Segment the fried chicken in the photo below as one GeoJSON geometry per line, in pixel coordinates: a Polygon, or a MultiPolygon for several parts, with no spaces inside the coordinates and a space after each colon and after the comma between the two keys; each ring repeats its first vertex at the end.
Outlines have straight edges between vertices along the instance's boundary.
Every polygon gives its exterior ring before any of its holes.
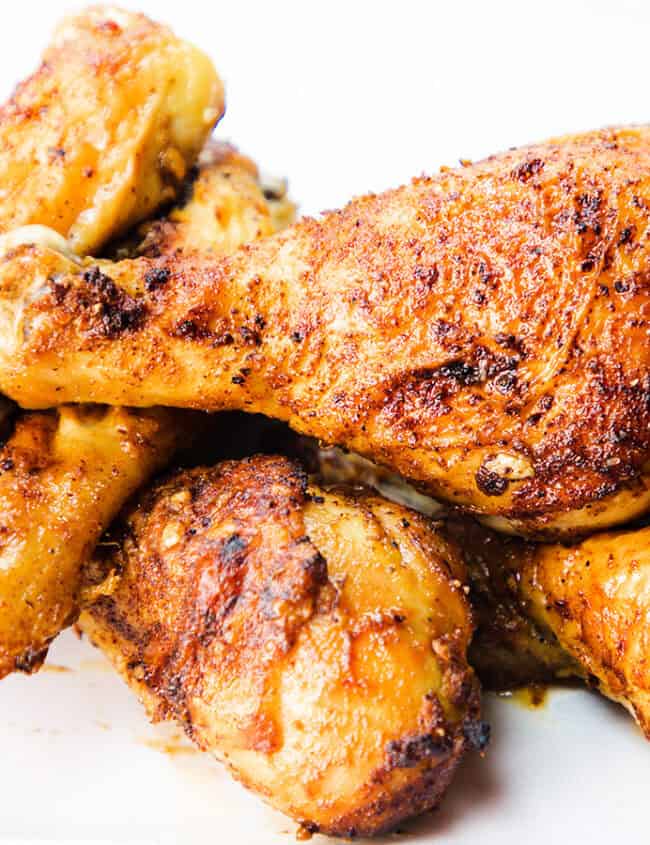
{"type": "Polygon", "coordinates": [[[480,592],[481,600],[475,603],[479,628],[472,649],[472,660],[484,682],[500,685],[574,675],[585,679],[608,697],[627,707],[650,740],[650,537],[650,527],[597,534],[575,545],[533,544],[494,535],[481,528],[464,528],[452,532],[462,542],[475,594],[480,592]]]}
{"type": "Polygon", "coordinates": [[[92,586],[92,571],[82,575],[82,564],[87,561],[98,539],[131,494],[158,469],[166,464],[179,444],[189,436],[177,418],[183,415],[165,410],[133,413],[121,408],[67,407],[50,412],[30,413],[19,417],[10,438],[0,451],[0,678],[17,669],[31,672],[41,665],[53,636],[76,619],[82,599],[82,585],[92,586]]]}
{"type": "Polygon", "coordinates": [[[203,254],[76,265],[55,251],[27,245],[7,252],[0,264],[0,387],[20,404],[37,408],[60,400],[256,411],[287,421],[297,430],[353,450],[402,474],[424,491],[484,516],[501,530],[539,536],[574,535],[620,523],[647,511],[650,501],[647,467],[650,455],[649,291],[645,232],[650,204],[650,128],[641,127],[580,134],[511,152],[380,195],[361,198],[319,220],[308,219],[222,259],[203,254]]]}
{"type": "Polygon", "coordinates": [[[308,486],[305,474],[287,458],[260,456],[174,474],[144,493],[112,527],[105,566],[121,573],[112,594],[102,596],[81,618],[80,625],[103,650],[142,699],[152,719],[178,719],[194,742],[223,760],[239,780],[310,829],[349,836],[374,834],[438,803],[465,748],[486,743],[486,727],[480,722],[478,688],[465,656],[473,625],[463,586],[465,573],[459,551],[420,515],[378,497],[308,486]]]}
{"type": "Polygon", "coordinates": [[[37,72],[19,85],[10,101],[0,111],[0,232],[31,223],[52,227],[67,239],[78,254],[95,253],[105,241],[155,212],[162,203],[172,201],[224,107],[223,88],[210,60],[197,49],[175,37],[170,30],[140,15],[111,7],[94,7],[61,22],[37,72]]]}

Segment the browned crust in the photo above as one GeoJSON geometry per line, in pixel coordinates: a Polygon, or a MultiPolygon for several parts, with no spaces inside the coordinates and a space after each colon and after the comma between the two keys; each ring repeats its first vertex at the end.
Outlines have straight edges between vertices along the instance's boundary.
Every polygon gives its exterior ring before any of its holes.
{"type": "MultiPolygon", "coordinates": [[[[380,195],[361,198],[319,220],[307,219],[275,237],[258,242],[221,261],[200,258],[154,262],[143,259],[105,269],[118,285],[140,296],[146,318],[119,337],[97,338],[97,318],[85,303],[88,292],[82,277],[64,273],[65,295],[56,300],[46,293],[25,308],[25,318],[39,320],[39,331],[10,341],[0,383],[15,399],[34,405],[52,401],[52,362],[60,366],[56,387],[68,398],[147,403],[155,401],[213,409],[240,408],[286,419],[298,430],[350,448],[392,468],[430,492],[475,511],[503,517],[502,526],[529,533],[575,533],[625,520],[647,509],[650,498],[645,467],[650,457],[650,376],[647,334],[650,311],[647,228],[650,205],[650,128],[607,129],[517,150],[380,195]],[[170,271],[170,285],[145,292],[145,275],[161,265],[170,271]],[[504,454],[511,465],[498,469],[504,454]]],[[[33,255],[16,258],[21,278],[33,274],[39,259],[33,255]]],[[[11,276],[13,264],[4,262],[2,275],[11,276]]]]}
{"type": "MultiPolygon", "coordinates": [[[[153,718],[176,718],[199,747],[216,752],[240,781],[310,828],[337,835],[366,835],[388,829],[407,817],[437,805],[466,747],[482,746],[487,734],[481,729],[478,686],[464,656],[472,625],[455,567],[462,567],[452,544],[431,546],[431,525],[419,515],[368,495],[357,500],[308,488],[304,472],[287,458],[259,457],[173,475],[145,493],[117,525],[109,541],[119,544],[109,563],[122,573],[113,595],[101,597],[81,623],[140,694],[153,718]],[[394,610],[394,602],[408,600],[383,587],[389,599],[359,595],[335,566],[333,574],[320,546],[307,534],[307,510],[323,531],[335,508],[341,508],[341,519],[360,520],[372,536],[386,536],[388,560],[377,559],[368,565],[386,567],[399,545],[391,525],[398,525],[409,550],[402,564],[437,588],[438,600],[429,593],[412,597],[433,615],[420,634],[415,610],[394,610]],[[394,670],[407,672],[394,689],[388,679],[394,670]],[[343,780],[332,793],[328,784],[334,772],[343,780]],[[310,689],[325,682],[319,695],[312,699],[310,689]],[[354,609],[361,600],[370,602],[371,610],[354,609]],[[357,734],[357,724],[367,724],[367,736],[357,734]],[[377,721],[376,708],[386,715],[377,721]],[[432,673],[431,660],[440,668],[432,673]]],[[[350,535],[349,565],[354,565],[356,536],[350,535]]]]}

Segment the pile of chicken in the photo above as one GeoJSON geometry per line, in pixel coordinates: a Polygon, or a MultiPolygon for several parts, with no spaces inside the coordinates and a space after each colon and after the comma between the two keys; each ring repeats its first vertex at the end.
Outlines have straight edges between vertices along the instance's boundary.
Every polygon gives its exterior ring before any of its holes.
{"type": "Polygon", "coordinates": [[[490,688],[577,675],[627,707],[650,739],[650,528],[631,524],[650,508],[650,128],[611,129],[553,140],[354,201],[342,210],[289,225],[293,208],[277,185],[264,191],[254,165],[230,147],[207,139],[224,106],[222,86],[208,58],[144,16],[95,7],[61,25],[37,72],[20,86],[0,112],[0,380],[4,445],[0,453],[0,674],[38,669],[55,634],[75,621],[101,647],[155,719],[176,719],[198,746],[219,756],[242,782],[311,830],[348,835],[374,834],[437,805],[465,751],[487,744],[476,674],[490,688]]]}

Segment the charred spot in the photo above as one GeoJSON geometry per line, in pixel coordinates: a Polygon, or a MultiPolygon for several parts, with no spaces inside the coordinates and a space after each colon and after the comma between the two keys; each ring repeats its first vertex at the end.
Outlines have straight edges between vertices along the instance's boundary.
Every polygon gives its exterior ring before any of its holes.
{"type": "Polygon", "coordinates": [[[303,565],[303,569],[314,582],[314,583],[319,585],[325,583],[327,580],[328,574],[327,563],[325,558],[320,552],[316,551],[311,557],[304,561],[303,565]]]}
{"type": "Polygon", "coordinates": [[[204,476],[198,476],[192,482],[189,488],[190,496],[192,502],[196,502],[203,494],[208,486],[209,486],[208,481],[204,476]]]}
{"type": "Polygon", "coordinates": [[[544,169],[544,161],[539,158],[534,158],[526,161],[521,164],[512,171],[512,178],[525,183],[544,169]]]}
{"type": "Polygon", "coordinates": [[[476,473],[475,478],[477,488],[487,496],[500,496],[507,490],[509,483],[508,479],[488,469],[482,465],[476,473]]]}
{"type": "Polygon", "coordinates": [[[145,305],[132,297],[122,289],[118,287],[112,279],[101,271],[99,267],[95,265],[84,272],[83,278],[95,296],[96,300],[95,304],[99,306],[98,316],[99,324],[95,329],[96,333],[108,338],[113,338],[126,331],[136,331],[141,327],[146,311],[145,305]]]}
{"type": "Polygon", "coordinates": [[[439,273],[437,266],[435,264],[430,266],[424,265],[416,265],[414,272],[414,278],[425,286],[430,288],[432,286],[438,281],[439,273]]]}
{"type": "Polygon", "coordinates": [[[414,287],[414,305],[419,308],[425,304],[432,290],[436,284],[439,278],[439,272],[436,265],[429,265],[417,264],[414,269],[413,273],[415,282],[414,287]]]}
{"type": "Polygon", "coordinates": [[[52,283],[52,291],[55,302],[57,305],[61,305],[64,301],[67,294],[69,290],[69,285],[62,283],[58,281],[54,280],[52,283]]]}
{"type": "Polygon", "coordinates": [[[593,270],[595,266],[595,262],[594,259],[589,257],[581,263],[580,268],[582,272],[589,272],[593,270]]]}
{"type": "Polygon", "coordinates": [[[197,165],[193,165],[188,171],[183,182],[176,202],[181,205],[186,205],[192,200],[194,192],[195,183],[199,177],[200,171],[199,167],[197,165]]]}
{"type": "Polygon", "coordinates": [[[579,195],[576,199],[577,210],[574,214],[574,223],[579,234],[584,234],[590,231],[595,235],[601,235],[602,227],[600,216],[602,201],[602,191],[591,194],[585,194],[579,195]]]}
{"type": "Polygon", "coordinates": [[[146,663],[140,660],[132,660],[128,662],[126,667],[129,674],[139,681],[148,682],[150,673],[146,663]]]}
{"type": "Polygon", "coordinates": [[[290,336],[292,341],[296,343],[301,343],[304,339],[304,337],[302,333],[298,331],[293,331],[290,336]]]}
{"type": "Polygon", "coordinates": [[[0,471],[6,472],[13,470],[15,465],[14,461],[11,457],[7,457],[0,461],[0,471]]]}
{"type": "MultiPolygon", "coordinates": [[[[473,351],[473,359],[469,361],[459,359],[453,360],[434,369],[425,368],[413,371],[394,378],[386,387],[384,404],[385,412],[400,420],[402,425],[407,424],[409,415],[423,408],[430,414],[440,416],[450,413],[450,406],[447,400],[466,388],[485,383],[508,371],[514,371],[519,363],[519,356],[496,355],[485,347],[477,346],[473,351]]],[[[516,376],[513,372],[506,379],[512,386],[516,385],[516,376]]]]}
{"type": "Polygon", "coordinates": [[[205,647],[214,639],[222,634],[224,623],[234,610],[239,600],[239,594],[235,593],[227,598],[219,608],[218,613],[212,608],[208,608],[204,611],[202,621],[202,630],[200,636],[201,645],[205,647]]]}
{"type": "Polygon", "coordinates": [[[480,281],[484,284],[488,284],[491,280],[493,275],[489,269],[485,262],[481,261],[478,266],[477,271],[480,281]]]}
{"type": "Polygon", "coordinates": [[[630,243],[634,236],[634,226],[627,226],[622,229],[619,235],[618,241],[618,245],[621,246],[630,243]]]}
{"type": "Polygon", "coordinates": [[[247,542],[239,533],[234,533],[224,541],[220,549],[219,554],[221,560],[225,565],[240,564],[243,562],[245,555],[244,553],[247,548],[247,542]]]}
{"type": "Polygon", "coordinates": [[[232,376],[231,380],[231,384],[232,383],[236,385],[243,385],[246,379],[245,375],[239,374],[236,375],[232,376]]]}
{"type": "Polygon", "coordinates": [[[15,658],[14,663],[15,670],[25,673],[31,673],[38,669],[43,663],[47,655],[48,647],[41,649],[35,649],[30,647],[24,652],[15,658]]]}
{"type": "Polygon", "coordinates": [[[479,752],[484,750],[489,743],[491,734],[491,727],[486,721],[472,719],[468,717],[464,720],[462,728],[464,736],[471,748],[479,752]]]}
{"type": "Polygon", "coordinates": [[[524,357],[522,341],[515,336],[516,335],[498,332],[494,336],[494,341],[500,346],[505,349],[509,349],[516,352],[519,357],[524,357]]]}
{"type": "Polygon", "coordinates": [[[166,268],[154,268],[146,273],[144,278],[145,282],[145,286],[148,291],[153,291],[166,285],[170,278],[170,271],[166,268]]]}
{"type": "Polygon", "coordinates": [[[469,386],[477,384],[481,381],[481,372],[479,367],[469,364],[461,360],[455,360],[438,368],[437,372],[441,376],[452,380],[463,386],[469,386]]]}
{"type": "Polygon", "coordinates": [[[435,736],[429,733],[415,735],[391,741],[386,745],[386,754],[390,768],[414,768],[422,761],[444,757],[449,753],[452,744],[447,735],[435,736]]]}
{"type": "Polygon", "coordinates": [[[257,346],[261,345],[262,341],[259,331],[244,325],[239,328],[239,332],[245,344],[251,346],[257,346]]]}
{"type": "Polygon", "coordinates": [[[176,324],[171,333],[175,337],[183,338],[193,340],[205,338],[210,334],[208,330],[196,320],[190,319],[185,319],[176,324]]]}
{"type": "Polygon", "coordinates": [[[614,288],[617,293],[625,293],[629,292],[632,283],[628,280],[616,280],[614,283],[614,288]]]}
{"type": "Polygon", "coordinates": [[[513,370],[506,370],[498,375],[495,379],[494,384],[497,390],[502,394],[507,395],[517,387],[518,379],[516,372],[513,370]]]}

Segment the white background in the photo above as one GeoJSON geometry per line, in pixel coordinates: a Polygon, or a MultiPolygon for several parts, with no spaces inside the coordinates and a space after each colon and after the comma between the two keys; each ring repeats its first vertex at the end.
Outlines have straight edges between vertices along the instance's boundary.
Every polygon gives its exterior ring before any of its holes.
{"type": "MultiPolygon", "coordinates": [[[[268,171],[289,177],[293,196],[307,213],[341,204],[355,194],[399,184],[416,174],[547,136],[606,124],[650,120],[648,37],[650,6],[642,2],[459,2],[328,3],[159,1],[122,4],[147,11],[208,51],[227,85],[228,112],[217,133],[234,141],[268,171]]],[[[74,671],[43,673],[35,679],[13,677],[0,685],[0,839],[16,841],[291,843],[295,826],[260,805],[203,755],[163,751],[166,741],[177,747],[179,739],[147,726],[137,704],[91,649],[68,635],[57,645],[52,660],[74,671]]],[[[648,842],[647,793],[650,782],[650,750],[629,720],[614,707],[583,691],[554,692],[546,709],[529,713],[511,702],[488,701],[488,713],[495,725],[493,745],[486,760],[472,759],[458,776],[444,809],[397,840],[462,844],[648,842]]],[[[79,4],[20,1],[4,5],[0,35],[0,94],[6,96],[15,82],[32,69],[57,17],[79,4]]]]}

